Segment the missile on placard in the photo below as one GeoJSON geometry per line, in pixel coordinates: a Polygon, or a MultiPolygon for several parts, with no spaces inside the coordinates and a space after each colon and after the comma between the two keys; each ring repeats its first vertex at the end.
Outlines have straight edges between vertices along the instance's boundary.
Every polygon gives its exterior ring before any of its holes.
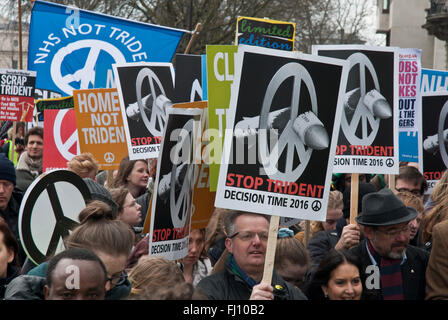
{"type": "Polygon", "coordinates": [[[382,94],[375,89],[373,89],[366,93],[363,99],[363,103],[372,114],[377,117],[381,119],[387,119],[392,117],[392,109],[385,97],[381,95],[382,94]]]}
{"type": "Polygon", "coordinates": [[[356,109],[359,102],[360,96],[361,98],[361,93],[360,88],[356,88],[346,93],[344,99],[344,108],[346,115],[348,121],[350,122],[356,109]]]}
{"type": "MultiPolygon", "coordinates": [[[[172,107],[172,102],[166,96],[162,95],[157,96],[154,104],[154,100],[152,95],[148,93],[148,95],[142,98],[143,109],[147,115],[152,113],[153,103],[165,116],[166,114],[166,108],[172,107]]],[[[138,120],[141,118],[140,114],[140,110],[137,102],[128,105],[126,109],[126,115],[130,118],[134,120],[138,120]]]]}
{"type": "MultiPolygon", "coordinates": [[[[259,122],[260,116],[256,116],[252,117],[245,117],[235,125],[234,132],[235,138],[239,139],[253,135],[257,135],[257,130],[259,127],[259,122]]],[[[268,116],[267,125],[267,129],[274,129],[283,130],[286,126],[289,120],[290,114],[290,107],[270,112],[268,116]]]]}
{"type": "Polygon", "coordinates": [[[171,171],[167,174],[163,175],[163,176],[159,183],[158,190],[159,197],[166,202],[169,198],[170,192],[171,187],[175,187],[176,191],[180,189],[182,186],[184,182],[187,173],[188,167],[188,163],[184,163],[178,166],[177,166],[175,174],[176,174],[175,181],[175,186],[171,186],[171,171]]]}
{"type": "MultiPolygon", "coordinates": [[[[423,142],[423,149],[428,152],[434,154],[439,150],[439,145],[440,145],[438,137],[438,134],[434,134],[436,135],[428,136],[423,142]]],[[[448,146],[448,129],[447,129],[443,131],[443,136],[445,145],[448,146]]]]}
{"type": "Polygon", "coordinates": [[[294,120],[293,124],[293,128],[299,137],[303,144],[313,149],[317,150],[321,150],[325,149],[329,147],[330,140],[328,135],[322,122],[318,118],[312,111],[308,111],[301,114],[294,120]]]}

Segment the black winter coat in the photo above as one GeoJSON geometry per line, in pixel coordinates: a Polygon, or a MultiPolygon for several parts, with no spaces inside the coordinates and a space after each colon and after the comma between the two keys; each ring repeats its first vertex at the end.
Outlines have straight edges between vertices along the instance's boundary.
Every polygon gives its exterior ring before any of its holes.
{"type": "MultiPolygon", "coordinates": [[[[409,245],[406,248],[406,261],[401,266],[404,300],[425,300],[425,293],[426,281],[425,276],[429,258],[429,254],[425,250],[409,245]]],[[[366,267],[372,264],[366,248],[366,240],[364,240],[350,250],[359,257],[362,264],[362,268],[361,272],[365,273],[365,278],[369,277],[372,273],[366,273],[366,267]]],[[[368,300],[383,300],[381,289],[366,289],[366,283],[364,283],[363,290],[363,299],[368,300]]],[[[368,278],[366,282],[369,282],[368,278]]]]}

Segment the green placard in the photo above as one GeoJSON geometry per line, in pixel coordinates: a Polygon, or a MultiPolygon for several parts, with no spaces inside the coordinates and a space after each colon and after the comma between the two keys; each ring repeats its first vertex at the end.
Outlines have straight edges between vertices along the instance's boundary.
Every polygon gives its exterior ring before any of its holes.
{"type": "Polygon", "coordinates": [[[229,108],[231,95],[231,86],[234,80],[235,68],[235,56],[238,47],[231,45],[207,45],[206,49],[207,69],[208,104],[209,120],[209,133],[210,141],[205,150],[209,153],[210,187],[210,191],[214,192],[217,188],[218,179],[224,140],[227,117],[226,114],[229,108]]]}

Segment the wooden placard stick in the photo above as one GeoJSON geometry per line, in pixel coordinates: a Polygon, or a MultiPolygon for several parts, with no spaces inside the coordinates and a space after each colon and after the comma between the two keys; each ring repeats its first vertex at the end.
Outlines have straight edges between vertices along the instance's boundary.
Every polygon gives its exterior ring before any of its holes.
{"type": "Polygon", "coordinates": [[[13,121],[13,132],[12,139],[10,143],[11,143],[12,151],[11,157],[10,161],[14,163],[15,151],[15,141],[16,137],[17,123],[16,121],[13,121]]]}
{"type": "Polygon", "coordinates": [[[275,257],[276,246],[278,233],[279,221],[280,217],[272,215],[270,221],[269,237],[268,239],[266,253],[265,258],[264,271],[263,275],[262,282],[267,283],[270,285],[272,281],[272,277],[274,265],[275,257]]]}
{"type": "Polygon", "coordinates": [[[356,224],[356,222],[355,218],[357,217],[358,213],[358,207],[359,181],[359,174],[357,173],[352,173],[351,176],[351,181],[350,208],[350,224],[356,224]]]}
{"type": "Polygon", "coordinates": [[[304,239],[304,244],[305,248],[307,247],[310,237],[311,229],[310,224],[310,220],[306,220],[305,222],[304,239]]]}
{"type": "Polygon", "coordinates": [[[115,170],[107,170],[107,188],[113,188],[113,182],[114,180],[113,175],[113,171],[115,170]]]}
{"type": "Polygon", "coordinates": [[[184,54],[188,54],[191,48],[193,43],[196,38],[198,33],[201,26],[201,23],[197,23],[194,31],[193,32],[192,36],[189,41],[189,42],[185,51],[184,54]]]}
{"type": "Polygon", "coordinates": [[[395,189],[395,180],[396,176],[394,174],[390,174],[388,175],[389,185],[389,190],[390,188],[393,192],[395,189]]]}

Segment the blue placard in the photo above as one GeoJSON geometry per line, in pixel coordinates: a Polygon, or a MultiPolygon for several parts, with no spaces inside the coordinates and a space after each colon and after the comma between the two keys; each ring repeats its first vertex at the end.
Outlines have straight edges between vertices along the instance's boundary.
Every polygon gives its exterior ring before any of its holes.
{"type": "Polygon", "coordinates": [[[63,96],[72,95],[73,89],[106,88],[115,87],[112,64],[146,61],[155,62],[171,62],[181,38],[186,31],[177,29],[142,23],[52,3],[36,0],[33,7],[30,28],[28,56],[28,69],[37,71],[36,87],[61,93],[63,96]]]}
{"type": "MultiPolygon", "coordinates": [[[[448,71],[437,70],[421,68],[420,87],[420,92],[423,93],[427,92],[448,91],[448,71]]],[[[419,138],[418,131],[413,132],[399,132],[400,150],[400,161],[419,162],[418,158],[419,152],[419,138]]]]}

